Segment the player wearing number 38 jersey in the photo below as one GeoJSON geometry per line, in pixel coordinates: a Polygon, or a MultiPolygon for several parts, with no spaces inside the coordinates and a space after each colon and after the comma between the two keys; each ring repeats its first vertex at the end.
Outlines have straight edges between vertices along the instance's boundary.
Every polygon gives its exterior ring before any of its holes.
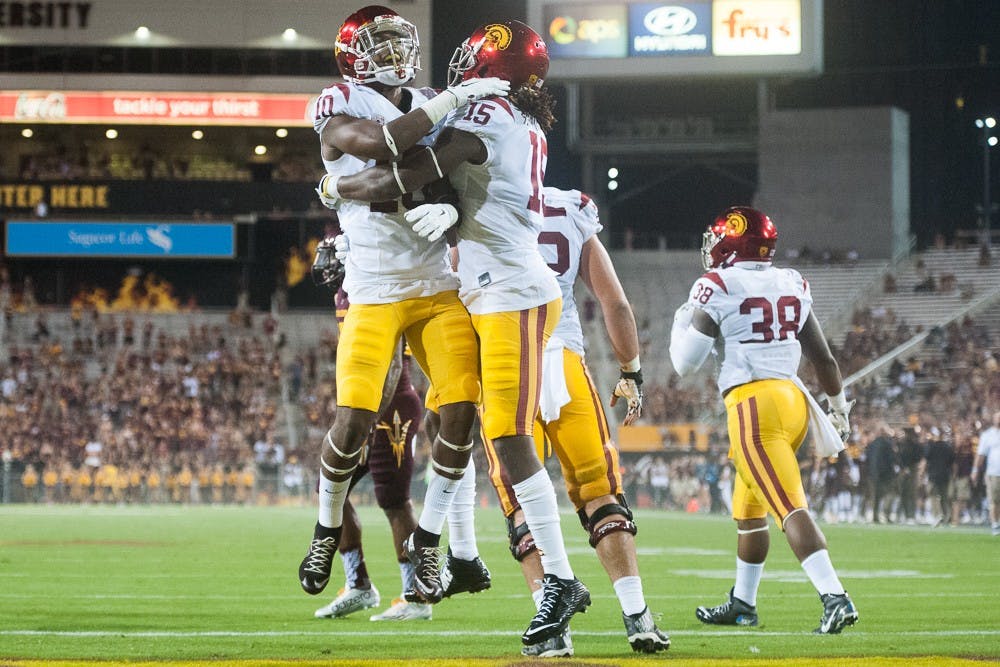
{"type": "Polygon", "coordinates": [[[723,605],[697,608],[696,617],[706,624],[757,625],[756,596],[769,546],[767,514],[775,516],[795,554],[820,596],[825,609],[816,632],[834,634],[857,621],[859,615],[833,568],[824,536],[809,513],[795,453],[810,429],[816,450],[828,456],[839,452],[850,431],[848,416],[851,405],[844,397],[841,373],[811,308],[812,298],[808,284],[795,270],[777,268],[771,265],[778,233],[770,218],[756,209],[740,206],[725,210],[704,234],[703,265],[707,272],[695,282],[687,302],[678,309],[671,334],[670,355],[675,368],[681,376],[698,369],[712,350],[715,340],[721,337],[724,353],[718,383],[727,411],[731,458],[737,471],[732,498],[732,513],[738,528],[736,583],[723,605]],[[830,414],[824,415],[796,374],[803,352],[815,368],[820,385],[829,397],[830,414]]]}

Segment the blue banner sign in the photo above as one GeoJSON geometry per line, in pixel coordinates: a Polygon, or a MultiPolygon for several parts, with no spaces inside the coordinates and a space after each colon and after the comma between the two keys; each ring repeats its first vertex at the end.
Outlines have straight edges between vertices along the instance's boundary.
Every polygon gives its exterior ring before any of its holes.
{"type": "Polygon", "coordinates": [[[197,258],[233,258],[235,254],[235,229],[233,224],[118,223],[76,222],[8,221],[6,225],[6,255],[11,256],[98,257],[197,258]]]}
{"type": "Polygon", "coordinates": [[[679,2],[670,4],[629,4],[629,32],[630,36],[629,55],[634,56],[690,55],[711,55],[712,6],[707,2],[679,2]]]}

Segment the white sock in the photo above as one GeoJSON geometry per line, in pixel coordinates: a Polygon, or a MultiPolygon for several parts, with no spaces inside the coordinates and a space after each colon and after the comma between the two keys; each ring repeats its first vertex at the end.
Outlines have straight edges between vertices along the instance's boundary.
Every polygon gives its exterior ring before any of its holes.
{"type": "Polygon", "coordinates": [[[532,596],[536,609],[536,611],[540,610],[541,603],[544,597],[544,588],[539,588],[539,589],[532,591],[532,596]]]}
{"type": "Polygon", "coordinates": [[[752,606],[756,606],[756,598],[764,567],[764,563],[755,564],[746,562],[737,557],[736,562],[736,578],[733,592],[733,596],[743,601],[752,606]]]}
{"type": "Polygon", "coordinates": [[[613,582],[613,586],[620,603],[622,610],[625,615],[632,615],[640,613],[646,609],[646,603],[644,599],[642,583],[640,576],[624,576],[613,582]]]}
{"type": "Polygon", "coordinates": [[[402,585],[402,591],[399,597],[403,599],[406,592],[413,589],[414,585],[414,580],[415,568],[410,562],[406,561],[404,562],[399,562],[400,573],[402,585]]]}
{"type": "Polygon", "coordinates": [[[340,482],[327,479],[325,475],[320,474],[319,479],[318,521],[320,525],[329,528],[341,526],[343,519],[343,509],[351,482],[350,478],[340,482]]]}
{"type": "Polygon", "coordinates": [[[540,553],[543,570],[546,574],[553,574],[561,579],[573,579],[574,575],[567,556],[560,527],[558,508],[554,488],[544,468],[522,481],[512,486],[528,526],[540,553]]]}
{"type": "Polygon", "coordinates": [[[845,590],[834,569],[827,549],[821,549],[810,555],[801,562],[802,567],[820,595],[831,594],[843,594],[845,590]]]}
{"type": "Polygon", "coordinates": [[[355,588],[357,581],[357,570],[361,560],[360,549],[353,549],[340,553],[343,567],[345,574],[345,589],[350,589],[355,588]]]}
{"type": "Polygon", "coordinates": [[[469,463],[458,487],[454,494],[451,506],[447,516],[449,531],[448,543],[452,554],[457,558],[464,560],[472,560],[479,555],[475,533],[475,525],[474,516],[476,492],[476,474],[474,462],[470,459],[469,463]]]}
{"type": "Polygon", "coordinates": [[[432,469],[430,473],[430,477],[424,499],[424,503],[418,525],[428,532],[438,535],[442,533],[445,520],[461,480],[452,480],[441,475],[432,469]]]}

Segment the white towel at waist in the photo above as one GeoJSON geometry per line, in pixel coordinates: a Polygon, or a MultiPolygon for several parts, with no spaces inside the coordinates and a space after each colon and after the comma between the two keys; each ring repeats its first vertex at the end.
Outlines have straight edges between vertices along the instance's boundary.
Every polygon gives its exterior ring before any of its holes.
{"type": "Polygon", "coordinates": [[[549,341],[543,353],[542,374],[542,385],[540,401],[540,410],[542,421],[549,422],[558,419],[562,406],[570,402],[571,398],[566,382],[563,364],[563,351],[565,344],[560,338],[553,336],[549,341]]]}
{"type": "Polygon", "coordinates": [[[836,456],[840,451],[844,450],[845,446],[838,432],[811,393],[798,376],[791,378],[797,387],[804,393],[808,406],[808,428],[812,438],[815,450],[819,454],[825,457],[836,456]]]}

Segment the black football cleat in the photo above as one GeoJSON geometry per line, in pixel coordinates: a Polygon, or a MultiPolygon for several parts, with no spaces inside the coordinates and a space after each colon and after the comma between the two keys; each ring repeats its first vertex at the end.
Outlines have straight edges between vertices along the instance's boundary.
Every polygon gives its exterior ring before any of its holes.
{"type": "Polygon", "coordinates": [[[438,545],[419,546],[415,545],[415,537],[412,533],[403,543],[404,552],[414,567],[414,580],[413,589],[403,592],[405,600],[411,602],[435,604],[442,599],[443,591],[441,580],[441,566],[442,554],[441,549],[438,545]]]}
{"type": "Polygon", "coordinates": [[[443,590],[443,597],[447,598],[463,592],[476,593],[489,589],[491,585],[491,575],[484,563],[478,556],[470,560],[456,558],[449,549],[440,573],[440,579],[443,590]]]}
{"type": "Polygon", "coordinates": [[[591,601],[588,589],[577,579],[561,579],[553,574],[546,574],[542,580],[543,596],[539,609],[522,636],[522,642],[526,645],[535,645],[562,634],[568,625],[571,618],[578,612],[585,612],[591,601]]]}
{"type": "Polygon", "coordinates": [[[650,654],[667,650],[670,645],[670,637],[658,628],[648,607],[646,607],[643,611],[632,615],[623,614],[623,619],[629,643],[634,651],[650,654]]]}
{"type": "Polygon", "coordinates": [[[341,528],[327,528],[317,523],[314,529],[314,535],[307,554],[300,564],[298,574],[300,583],[304,591],[309,594],[314,595],[321,593],[325,588],[330,579],[333,559],[337,551],[341,528]]]}
{"type": "Polygon", "coordinates": [[[824,606],[824,612],[821,618],[819,627],[813,631],[818,634],[839,634],[845,627],[852,626],[858,621],[859,615],[851,599],[846,592],[842,594],[826,594],[820,596],[824,606]]]}
{"type": "Polygon", "coordinates": [[[756,607],[747,603],[733,595],[734,589],[730,589],[729,594],[729,599],[722,604],[714,607],[707,607],[701,606],[696,609],[696,618],[705,624],[748,626],[758,626],[758,617],[756,607]]]}

